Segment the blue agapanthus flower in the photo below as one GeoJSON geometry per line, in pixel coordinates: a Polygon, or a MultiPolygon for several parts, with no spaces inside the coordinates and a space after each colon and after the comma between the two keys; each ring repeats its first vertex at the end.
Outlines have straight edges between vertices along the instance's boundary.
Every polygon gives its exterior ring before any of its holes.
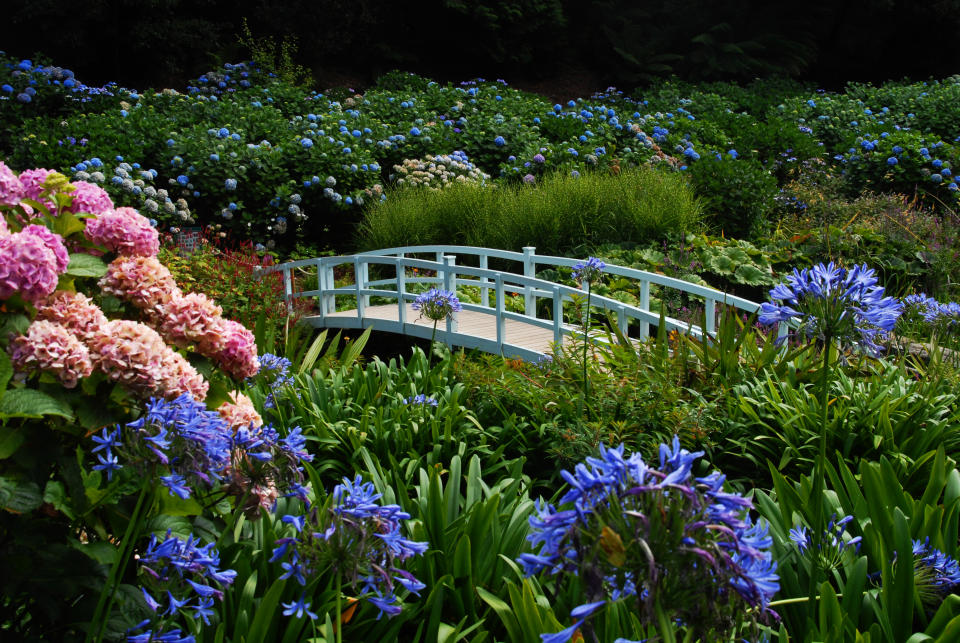
{"type": "Polygon", "coordinates": [[[914,584],[915,588],[925,606],[929,609],[935,609],[946,595],[956,593],[960,587],[960,561],[931,546],[928,537],[925,541],[913,540],[914,584]]]}
{"type": "Polygon", "coordinates": [[[582,592],[595,600],[573,609],[574,626],[554,634],[541,635],[545,641],[568,642],[578,628],[609,601],[635,602],[641,618],[656,624],[655,604],[669,622],[680,621],[703,640],[726,640],[740,622],[772,614],[766,606],[780,588],[768,524],[750,519],[751,499],[724,489],[725,478],[719,471],[698,479],[692,472],[702,452],[684,450],[675,436],[671,444],[661,444],[658,466],[647,463],[638,453],[626,454],[624,446],[599,448],[599,453],[560,475],[570,488],[556,507],[539,501],[530,522],[529,540],[535,552],[522,554],[518,560],[527,575],[546,574],[556,577],[575,576],[582,592]]]}
{"type": "Polygon", "coordinates": [[[414,396],[408,397],[403,400],[405,405],[412,406],[424,406],[438,407],[438,401],[434,398],[421,393],[414,396]]]}
{"type": "MultiPolygon", "coordinates": [[[[427,586],[401,567],[403,560],[426,553],[428,543],[408,539],[401,534],[401,522],[411,519],[398,505],[380,503],[382,496],[371,483],[358,476],[354,479],[346,478],[335,487],[324,505],[312,504],[304,516],[284,517],[283,522],[292,525],[293,535],[277,539],[270,562],[282,561],[283,575],[279,578],[292,578],[303,586],[314,573],[337,573],[362,596],[378,609],[378,619],[383,615],[392,616],[401,612],[402,604],[397,593],[402,588],[415,595],[427,586]]],[[[299,610],[301,603],[288,606],[292,613],[299,610]]]]}
{"type": "Polygon", "coordinates": [[[590,284],[597,282],[607,265],[601,260],[595,257],[590,257],[584,262],[579,262],[573,266],[573,272],[572,276],[574,280],[581,284],[585,283],[590,284]]]}
{"type": "Polygon", "coordinates": [[[895,298],[884,296],[884,287],[878,286],[874,270],[862,264],[847,270],[831,262],[802,270],[795,269],[786,282],[778,285],[769,292],[772,302],[762,303],[759,318],[761,324],[770,325],[786,322],[799,322],[799,333],[809,339],[838,340],[851,347],[858,347],[875,355],[880,349],[876,342],[892,331],[903,309],[902,303],[895,298]]]}
{"type": "Polygon", "coordinates": [[[449,316],[462,310],[461,303],[454,293],[446,290],[434,288],[417,296],[412,306],[415,311],[419,311],[421,315],[436,322],[446,319],[449,316]]]}

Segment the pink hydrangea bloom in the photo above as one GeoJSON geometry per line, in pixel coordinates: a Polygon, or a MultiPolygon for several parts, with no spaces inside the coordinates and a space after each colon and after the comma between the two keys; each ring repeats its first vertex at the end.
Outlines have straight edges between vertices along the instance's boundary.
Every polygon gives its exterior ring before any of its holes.
{"type": "Polygon", "coordinates": [[[87,239],[121,255],[155,256],[159,250],[159,236],[157,230],[151,226],[149,220],[142,216],[134,208],[122,207],[98,215],[96,219],[88,220],[84,233],[87,239]]]}
{"type": "Polygon", "coordinates": [[[40,370],[54,374],[67,389],[75,388],[80,377],[87,377],[92,373],[93,367],[87,347],[65,327],[48,321],[33,321],[26,334],[14,338],[10,343],[8,349],[15,370],[25,376],[40,370]]]}
{"type": "Polygon", "coordinates": [[[19,293],[25,300],[36,304],[56,289],[59,271],[58,266],[62,263],[55,252],[48,245],[43,237],[27,232],[19,232],[0,238],[0,299],[10,298],[14,293],[19,293]]]}
{"type": "Polygon", "coordinates": [[[97,185],[82,181],[75,181],[71,185],[76,189],[70,193],[73,198],[71,205],[64,209],[73,213],[86,213],[98,216],[114,209],[114,205],[107,192],[97,185]]]}
{"type": "Polygon", "coordinates": [[[256,411],[250,398],[238,391],[234,391],[229,394],[231,402],[224,402],[217,410],[234,432],[241,429],[259,428],[263,426],[263,420],[259,413],[256,411]]]}
{"type": "Polygon", "coordinates": [[[56,171],[42,168],[24,170],[18,177],[24,192],[23,198],[27,198],[32,200],[37,201],[46,207],[51,214],[56,214],[56,205],[48,198],[41,198],[44,183],[47,179],[49,175],[56,171]]]}
{"type": "Polygon", "coordinates": [[[167,347],[166,348],[163,364],[163,378],[161,386],[167,399],[174,399],[187,392],[198,402],[203,402],[207,396],[209,384],[181,354],[167,347]]]}
{"type": "Polygon", "coordinates": [[[9,167],[0,160],[0,206],[16,206],[26,193],[23,186],[18,178],[9,167]]]}
{"type": "Polygon", "coordinates": [[[102,326],[87,342],[95,367],[103,371],[111,380],[119,382],[136,394],[144,398],[155,396],[173,399],[185,392],[189,392],[199,401],[205,398],[208,385],[185,359],[165,344],[158,333],[146,325],[131,320],[113,320],[102,326]]]}
{"type": "Polygon", "coordinates": [[[223,370],[236,379],[243,379],[255,375],[259,369],[259,363],[255,341],[253,333],[239,323],[232,320],[225,319],[221,320],[221,332],[224,338],[224,348],[211,357],[218,362],[223,370]]]}
{"type": "Polygon", "coordinates": [[[107,319],[101,310],[87,297],[80,293],[65,291],[61,290],[54,293],[38,308],[36,319],[52,322],[65,327],[78,337],[84,341],[102,326],[107,323],[107,319]]]}
{"type": "Polygon", "coordinates": [[[131,302],[135,306],[152,314],[159,314],[162,306],[181,293],[168,269],[155,256],[136,256],[130,257],[120,256],[110,263],[106,275],[98,282],[103,292],[131,302]]]}
{"type": "Polygon", "coordinates": [[[35,224],[27,226],[21,230],[21,234],[32,234],[42,239],[45,244],[56,256],[58,273],[65,272],[69,263],[69,255],[60,235],[54,233],[44,226],[35,224]]]}
{"type": "Polygon", "coordinates": [[[175,296],[161,306],[151,320],[154,326],[167,341],[184,348],[194,344],[198,353],[211,357],[225,347],[225,338],[221,331],[222,308],[203,294],[191,293],[183,296],[175,296]]]}

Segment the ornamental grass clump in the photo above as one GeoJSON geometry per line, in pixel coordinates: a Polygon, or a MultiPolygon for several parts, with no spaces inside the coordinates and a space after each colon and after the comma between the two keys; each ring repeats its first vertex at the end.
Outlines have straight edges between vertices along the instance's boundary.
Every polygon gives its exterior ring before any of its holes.
{"type": "MultiPolygon", "coordinates": [[[[346,478],[335,488],[326,503],[309,505],[303,516],[286,515],[281,520],[292,525],[294,535],[277,539],[270,562],[282,561],[284,572],[281,578],[293,578],[302,586],[313,585],[320,577],[335,578],[337,623],[341,622],[342,592],[345,583],[379,610],[378,619],[383,615],[394,616],[402,611],[402,602],[396,591],[403,589],[418,596],[425,585],[410,573],[400,567],[400,563],[427,550],[428,543],[409,540],[401,535],[401,522],[412,517],[397,505],[382,505],[378,503],[383,494],[376,493],[373,483],[365,482],[359,475],[353,480],[346,478]]],[[[301,598],[296,607],[309,611],[310,605],[301,598]]],[[[337,640],[341,640],[341,630],[337,629],[337,640]]]]}
{"type": "Polygon", "coordinates": [[[601,444],[599,454],[561,474],[570,487],[557,507],[542,502],[530,520],[531,531],[527,538],[538,551],[521,555],[519,560],[528,576],[538,574],[580,584],[586,602],[571,612],[576,623],[559,633],[541,636],[552,643],[571,640],[580,628],[584,639],[594,641],[591,621],[605,604],[620,601],[635,606],[643,626],[658,631],[662,640],[674,641],[676,628],[687,630],[687,640],[726,641],[747,622],[755,626],[758,620],[777,617],[767,606],[780,587],[770,549],[773,544],[766,524],[751,521],[752,500],[723,488],[725,476],[718,472],[695,479],[691,470],[702,453],[683,450],[675,436],[672,445],[660,445],[658,469],[647,464],[639,454],[625,454],[623,445],[609,449],[601,444]]]}

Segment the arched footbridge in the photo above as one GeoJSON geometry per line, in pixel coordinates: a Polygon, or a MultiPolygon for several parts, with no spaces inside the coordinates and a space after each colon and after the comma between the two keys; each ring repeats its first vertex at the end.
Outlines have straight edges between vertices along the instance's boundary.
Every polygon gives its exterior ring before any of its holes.
{"type": "MultiPolygon", "coordinates": [[[[540,269],[572,268],[583,259],[538,255],[533,247],[524,247],[522,252],[466,246],[427,245],[392,248],[349,255],[300,260],[272,266],[268,272],[282,272],[286,299],[290,306],[294,300],[309,298],[316,302],[304,320],[319,328],[368,328],[430,339],[434,324],[411,307],[417,295],[431,286],[458,293],[463,310],[438,325],[435,338],[453,347],[473,348],[506,357],[536,360],[551,353],[552,346],[583,332],[576,320],[578,307],[563,304],[576,301],[583,305],[586,293],[577,287],[535,277],[540,269]],[[522,298],[522,313],[515,303],[507,308],[510,296],[522,298]]],[[[608,264],[603,274],[635,281],[639,294],[637,306],[592,293],[590,307],[613,312],[620,332],[643,340],[660,321],[660,314],[650,310],[651,287],[681,291],[702,302],[705,321],[703,328],[666,316],[666,329],[708,337],[714,333],[719,303],[753,313],[759,308],[759,304],[708,287],[654,273],[608,264]]]]}

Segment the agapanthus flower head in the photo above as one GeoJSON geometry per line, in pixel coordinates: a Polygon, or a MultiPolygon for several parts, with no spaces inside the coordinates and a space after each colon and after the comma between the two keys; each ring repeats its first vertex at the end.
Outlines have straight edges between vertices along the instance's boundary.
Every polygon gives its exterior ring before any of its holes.
{"type": "Polygon", "coordinates": [[[181,294],[175,280],[169,270],[154,256],[119,256],[108,265],[107,273],[99,280],[99,285],[103,292],[130,302],[136,307],[152,314],[162,312],[160,307],[181,294]]]}
{"type": "Polygon", "coordinates": [[[432,397],[421,393],[404,399],[404,404],[409,406],[436,407],[438,406],[438,401],[432,397]]]}
{"type": "Polygon", "coordinates": [[[17,292],[25,300],[36,305],[56,289],[59,274],[64,271],[59,268],[63,263],[63,256],[52,248],[51,245],[66,252],[58,235],[39,235],[28,230],[0,237],[0,299],[7,299],[17,292]]]}
{"type": "Polygon", "coordinates": [[[829,521],[818,544],[819,550],[813,550],[814,541],[808,528],[803,525],[798,525],[789,531],[789,536],[796,546],[801,555],[815,557],[821,569],[834,569],[841,563],[845,552],[859,552],[862,538],[858,536],[853,538],[847,531],[847,525],[853,520],[853,516],[848,515],[838,519],[835,513],[829,521]]]}
{"type": "Polygon", "coordinates": [[[411,556],[424,554],[428,543],[409,540],[401,534],[401,522],[411,517],[397,505],[380,505],[381,496],[370,483],[358,476],[353,480],[346,478],[334,488],[326,503],[312,505],[304,516],[290,516],[282,519],[292,525],[293,535],[277,540],[271,562],[282,561],[284,572],[281,578],[293,578],[303,586],[312,574],[327,571],[341,575],[356,593],[364,597],[379,610],[377,617],[398,615],[403,607],[396,592],[402,588],[417,595],[426,586],[399,565],[411,556]]]}
{"type": "Polygon", "coordinates": [[[15,371],[26,376],[37,371],[48,372],[56,376],[65,388],[76,388],[79,378],[89,376],[92,372],[93,368],[88,349],[68,328],[48,321],[39,320],[32,323],[28,328],[26,333],[15,338],[10,342],[8,349],[15,371]]]}
{"type": "Polygon", "coordinates": [[[71,194],[72,199],[71,204],[64,209],[75,214],[84,213],[99,216],[114,209],[114,204],[107,192],[97,185],[82,181],[73,181],[74,190],[71,194]]]}
{"type": "MultiPolygon", "coordinates": [[[[771,552],[772,543],[767,524],[750,520],[751,500],[723,488],[724,476],[718,472],[702,478],[694,478],[692,471],[702,452],[688,452],[676,439],[660,448],[659,468],[650,465],[638,454],[626,454],[622,445],[613,449],[601,445],[598,454],[560,475],[569,486],[558,507],[540,502],[529,520],[531,529],[528,538],[537,553],[522,554],[519,560],[527,574],[576,575],[586,596],[635,602],[644,621],[656,623],[655,604],[667,609],[670,622],[677,618],[704,640],[725,640],[743,621],[769,614],[767,605],[780,586],[771,552]]],[[[585,620],[602,605],[596,602],[580,606],[574,618],[585,620]]]]}
{"type": "Polygon", "coordinates": [[[594,257],[589,257],[586,261],[575,264],[573,268],[573,279],[581,284],[591,284],[597,282],[606,267],[604,262],[594,257]]]}
{"type": "Polygon", "coordinates": [[[64,327],[80,339],[84,341],[108,321],[103,312],[86,295],[76,292],[60,290],[53,293],[38,307],[36,319],[49,321],[64,327]]]}
{"type": "Polygon", "coordinates": [[[87,239],[96,244],[104,247],[123,256],[138,256],[151,257],[156,255],[159,250],[159,240],[158,231],[151,225],[149,220],[132,208],[122,207],[103,212],[93,219],[88,220],[84,232],[87,239]]]}
{"type": "Polygon", "coordinates": [[[153,534],[146,548],[138,557],[138,572],[145,585],[140,589],[147,607],[155,613],[154,617],[139,624],[134,630],[143,629],[156,620],[160,621],[158,629],[129,637],[128,641],[138,640],[149,641],[187,641],[181,637],[179,629],[164,630],[170,625],[169,621],[181,615],[190,615],[196,618],[202,618],[208,625],[214,602],[223,599],[223,588],[232,584],[236,577],[236,571],[228,569],[220,569],[220,557],[212,542],[202,546],[199,538],[191,535],[186,540],[175,536],[169,530],[162,541],[153,534]]]}
{"type": "Polygon", "coordinates": [[[0,161],[0,206],[15,206],[25,197],[26,191],[18,178],[7,165],[0,161]]]}
{"type": "MultiPolygon", "coordinates": [[[[259,356],[260,367],[256,375],[257,378],[262,378],[270,389],[263,405],[265,409],[274,408],[276,403],[276,394],[285,387],[293,383],[293,377],[288,373],[293,364],[289,359],[269,353],[265,353],[259,356]]],[[[247,378],[250,380],[255,378],[247,378]]]]}
{"type": "Polygon", "coordinates": [[[877,342],[893,329],[903,309],[902,303],[895,298],[884,296],[884,288],[878,285],[874,270],[862,264],[847,270],[831,262],[800,270],[795,269],[786,282],[778,285],[770,291],[771,302],[761,304],[759,322],[768,326],[777,323],[795,322],[799,323],[799,333],[808,339],[837,340],[848,346],[857,347],[874,354],[880,351],[877,342]]]}
{"type": "Polygon", "coordinates": [[[931,547],[928,538],[924,541],[913,540],[914,587],[924,605],[931,611],[935,610],[946,596],[957,591],[960,586],[960,563],[954,558],[935,548],[931,547]]]}
{"type": "Polygon", "coordinates": [[[417,296],[413,304],[413,309],[420,312],[422,316],[427,318],[436,322],[443,320],[457,312],[461,312],[462,308],[460,301],[453,292],[441,289],[434,288],[417,296]]]}
{"type": "Polygon", "coordinates": [[[282,494],[306,500],[304,486],[303,463],[311,461],[314,457],[306,451],[306,439],[300,427],[292,427],[284,437],[270,425],[257,424],[253,422],[244,427],[234,429],[231,439],[233,447],[230,467],[225,474],[225,491],[244,501],[242,508],[249,519],[254,520],[260,517],[261,508],[272,511],[277,498],[282,494]]]}

